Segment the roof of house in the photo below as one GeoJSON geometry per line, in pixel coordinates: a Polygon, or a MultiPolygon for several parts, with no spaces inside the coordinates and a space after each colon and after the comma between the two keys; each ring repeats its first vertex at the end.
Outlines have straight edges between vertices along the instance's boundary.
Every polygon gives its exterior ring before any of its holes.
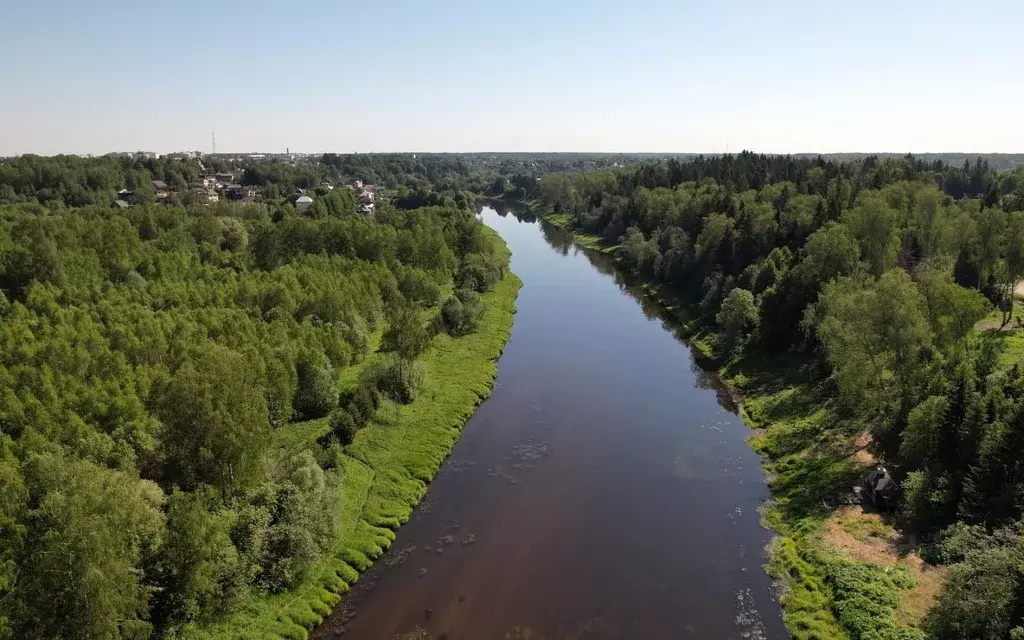
{"type": "Polygon", "coordinates": [[[159,180],[153,180],[152,183],[155,189],[167,189],[168,187],[167,183],[163,181],[159,180]]]}
{"type": "Polygon", "coordinates": [[[308,204],[313,202],[312,198],[306,195],[304,195],[297,198],[296,203],[297,204],[308,204]]]}
{"type": "Polygon", "coordinates": [[[128,202],[125,201],[120,199],[118,199],[113,202],[113,205],[119,208],[124,209],[128,208],[129,206],[128,202]]]}

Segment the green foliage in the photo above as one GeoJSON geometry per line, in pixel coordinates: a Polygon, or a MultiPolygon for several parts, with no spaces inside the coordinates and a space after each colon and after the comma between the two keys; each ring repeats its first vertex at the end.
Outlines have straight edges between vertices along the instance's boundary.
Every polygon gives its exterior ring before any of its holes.
{"type": "Polygon", "coordinates": [[[386,351],[394,351],[400,358],[415,360],[426,350],[430,343],[431,336],[424,325],[419,308],[410,304],[401,304],[397,310],[389,316],[389,326],[382,339],[381,350],[386,351]]]}
{"type": "Polygon", "coordinates": [[[45,451],[31,453],[24,463],[25,482],[31,488],[25,521],[26,531],[15,590],[3,604],[10,617],[15,638],[115,639],[148,637],[152,629],[148,619],[149,592],[138,569],[151,557],[164,535],[163,494],[155,484],[81,460],[72,459],[59,452],[45,451]]]}
{"type": "MultiPolygon", "coordinates": [[[[1018,332],[999,331],[978,336],[974,328],[997,304],[1003,328],[1013,316],[1013,290],[1024,271],[1024,215],[1007,213],[1018,208],[1016,179],[993,173],[982,158],[957,167],[918,158],[817,158],[762,156],[746,152],[733,156],[668,160],[615,170],[543,177],[539,200],[553,212],[547,218],[567,230],[613,244],[617,262],[659,294],[681,298],[668,306],[688,307],[685,329],[694,345],[726,366],[726,374],[742,387],[746,419],[765,430],[753,439],[769,470],[773,501],[765,518],[783,536],[774,551],[771,570],[787,587],[783,600],[788,628],[796,638],[919,638],[922,632],[897,625],[892,614],[904,583],[875,567],[836,563],[821,553],[814,532],[862,475],[851,454],[867,427],[872,437],[871,452],[895,473],[904,490],[898,522],[912,530],[931,535],[959,521],[993,528],[1021,520],[1024,437],[1018,332]],[[992,187],[1005,183],[1002,197],[992,187]]],[[[1005,637],[1022,626],[1018,606],[990,608],[963,597],[962,619],[992,620],[994,635],[975,627],[953,628],[944,637],[1005,637]]],[[[1005,592],[1022,592],[1007,572],[1005,592]]],[[[990,575],[995,569],[974,568],[976,575],[990,575]]],[[[956,575],[975,575],[961,567],[956,575]]]]}
{"type": "Polygon", "coordinates": [[[323,471],[309,450],[298,454],[279,458],[272,473],[275,479],[267,506],[270,516],[266,537],[265,554],[260,560],[261,569],[256,583],[272,592],[277,592],[296,585],[302,578],[305,572],[327,548],[336,531],[337,521],[335,506],[338,501],[338,479],[323,471]]]}
{"type": "Polygon", "coordinates": [[[826,582],[831,587],[833,598],[833,607],[852,640],[923,640],[927,637],[922,631],[897,625],[894,615],[900,601],[900,591],[914,586],[906,568],[901,566],[887,568],[876,565],[838,560],[829,561],[826,582]]]}
{"type": "Polygon", "coordinates": [[[342,445],[347,445],[352,442],[357,431],[373,420],[380,405],[382,398],[377,379],[379,368],[375,366],[367,369],[363,374],[363,378],[355,389],[342,395],[339,408],[331,413],[329,424],[333,435],[342,445]]]}
{"type": "Polygon", "coordinates": [[[737,287],[731,290],[724,300],[716,318],[717,323],[722,327],[719,345],[725,345],[726,350],[730,352],[738,349],[747,335],[756,327],[758,320],[758,313],[753,294],[749,291],[737,287]]]}
{"type": "Polygon", "coordinates": [[[398,286],[399,290],[407,300],[426,306],[434,306],[440,299],[440,287],[423,271],[409,268],[400,278],[398,286]]]}
{"type": "Polygon", "coordinates": [[[494,257],[488,254],[475,253],[466,255],[455,277],[456,288],[472,290],[481,293],[491,290],[503,274],[502,266],[494,257]]]}
{"type": "Polygon", "coordinates": [[[386,397],[401,404],[408,404],[412,402],[425,382],[426,373],[423,367],[417,362],[399,356],[381,360],[365,371],[365,380],[386,397]]]}
{"type": "Polygon", "coordinates": [[[932,338],[923,309],[923,297],[905,271],[895,269],[887,272],[876,281],[858,281],[847,277],[828,284],[806,322],[814,328],[825,349],[828,361],[837,374],[840,391],[851,406],[868,407],[883,413],[891,413],[906,401],[922,371],[920,364],[925,350],[931,346],[932,338]]]}
{"type": "MultiPolygon", "coordinates": [[[[269,628],[276,634],[302,637],[306,632],[295,620],[308,624],[319,621],[319,616],[311,616],[315,602],[325,602],[325,593],[342,594],[356,579],[358,571],[366,571],[395,538],[391,528],[409,519],[413,508],[425,495],[427,483],[437,472],[458,437],[459,429],[490,390],[496,373],[495,361],[508,338],[520,281],[511,275],[482,297],[485,313],[476,332],[456,340],[441,334],[420,361],[427,372],[424,389],[411,404],[391,407],[366,424],[347,448],[339,470],[344,479],[338,501],[338,529],[331,548],[317,563],[307,569],[301,582],[288,592],[277,594],[254,593],[226,622],[201,627],[189,625],[182,636],[197,640],[265,637],[269,628]]],[[[317,422],[291,426],[312,442],[328,432],[329,424],[317,422]]],[[[363,367],[370,366],[378,356],[371,356],[363,367]]]]}
{"type": "Polygon", "coordinates": [[[166,538],[156,561],[155,578],[161,589],[156,595],[152,607],[152,617],[158,628],[178,623],[213,619],[231,611],[243,594],[247,582],[237,548],[230,537],[233,515],[230,511],[219,509],[218,497],[208,491],[200,490],[193,493],[176,491],[168,498],[166,538]]]}
{"type": "Polygon", "coordinates": [[[443,326],[449,335],[456,337],[468,334],[476,330],[484,311],[480,297],[476,292],[464,289],[456,290],[454,295],[447,299],[441,307],[440,316],[443,326]]]}
{"type": "Polygon", "coordinates": [[[983,528],[958,526],[943,543],[941,552],[945,559],[956,561],[949,571],[946,585],[935,608],[925,621],[925,627],[935,640],[950,640],[962,638],[976,638],[980,640],[995,640],[1011,637],[1011,630],[1020,625],[1019,596],[1024,568],[1024,548],[1018,531],[1001,530],[990,536],[983,528]]]}
{"type": "Polygon", "coordinates": [[[865,192],[858,198],[856,206],[844,214],[842,221],[852,232],[860,244],[861,256],[866,262],[871,273],[877,276],[895,266],[897,253],[900,247],[899,212],[891,207],[882,193],[865,192]]]}
{"type": "MultiPolygon", "coordinates": [[[[291,614],[274,614],[255,636],[284,635],[320,619],[354,577],[344,555],[364,568],[394,537],[382,524],[402,522],[423,491],[403,484],[374,489],[374,474],[329,436],[329,419],[345,387],[344,409],[354,421],[333,420],[336,434],[350,443],[356,428],[377,426],[380,383],[394,399],[408,403],[430,379],[412,358],[430,353],[430,340],[451,342],[449,336],[429,336],[422,326],[461,266],[479,288],[502,287],[508,255],[470,211],[453,209],[396,210],[381,202],[374,216],[356,216],[347,190],[316,190],[326,173],[303,165],[255,168],[246,178],[283,197],[304,180],[324,209],[320,218],[296,216],[289,206],[224,203],[188,207],[153,203],[152,178],[182,190],[199,175],[191,162],[22,158],[0,162],[0,195],[13,191],[17,203],[0,206],[0,552],[0,637],[47,638],[193,637],[281,591],[314,587],[291,614]],[[381,378],[347,393],[349,384],[381,359],[375,352],[384,332],[401,324],[400,308],[423,338],[404,360],[385,365],[381,378]],[[124,186],[136,191],[131,208],[109,208],[110,198],[124,186]],[[112,170],[80,193],[76,181],[91,167],[112,170]],[[368,499],[373,523],[361,520],[368,499]]],[[[440,447],[411,473],[382,474],[388,478],[429,478],[452,439],[450,426],[466,417],[493,374],[492,359],[506,336],[511,314],[493,317],[481,349],[476,337],[445,366],[471,377],[452,380],[441,371],[438,384],[453,382],[461,391],[438,393],[428,402],[446,424],[425,431],[440,447]]],[[[405,439],[386,443],[400,462],[417,433],[410,428],[405,439]]],[[[233,169],[215,157],[207,165],[213,172],[233,169]]],[[[511,305],[516,291],[504,288],[500,305],[511,305]]]]}
{"type": "Polygon", "coordinates": [[[326,415],[337,406],[337,394],[335,390],[336,381],[332,366],[321,357],[311,355],[299,361],[296,368],[298,382],[295,397],[293,403],[298,418],[306,420],[319,418],[326,415]]]}
{"type": "Polygon", "coordinates": [[[157,411],[164,426],[161,440],[165,482],[191,491],[203,484],[215,485],[227,496],[258,480],[261,458],[270,440],[270,429],[265,399],[260,390],[260,382],[241,355],[217,344],[210,343],[200,346],[195,354],[171,379],[165,391],[159,395],[157,411]]]}

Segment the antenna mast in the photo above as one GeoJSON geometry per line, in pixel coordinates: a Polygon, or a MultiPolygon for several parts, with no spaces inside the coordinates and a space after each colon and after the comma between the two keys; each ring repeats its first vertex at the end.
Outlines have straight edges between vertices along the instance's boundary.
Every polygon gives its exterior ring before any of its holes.
{"type": "Polygon", "coordinates": [[[212,140],[212,155],[216,155],[216,145],[215,132],[211,134],[212,140]]]}

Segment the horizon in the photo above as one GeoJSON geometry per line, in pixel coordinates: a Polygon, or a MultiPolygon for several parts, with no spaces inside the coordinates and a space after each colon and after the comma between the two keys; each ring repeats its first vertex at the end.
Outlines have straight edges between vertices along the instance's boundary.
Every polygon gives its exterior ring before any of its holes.
{"type": "Polygon", "coordinates": [[[115,155],[154,154],[159,157],[200,152],[202,157],[217,156],[322,156],[326,154],[349,155],[553,155],[644,156],[659,157],[682,156],[736,156],[742,153],[752,153],[756,155],[805,157],[810,156],[830,157],[835,156],[877,156],[881,157],[930,156],[1024,156],[1024,150],[1001,152],[979,151],[841,151],[822,152],[816,151],[776,152],[743,149],[736,151],[622,151],[580,150],[491,150],[439,151],[417,150],[379,151],[281,151],[260,150],[207,152],[200,149],[187,149],[165,150],[140,149],[130,150],[126,149],[95,153],[76,153],[60,152],[49,154],[30,152],[0,156],[0,158],[13,158],[25,156],[53,157],[66,156],[98,158],[115,155]]]}
{"type": "Polygon", "coordinates": [[[354,3],[305,0],[285,6],[262,6],[230,0],[214,6],[187,0],[168,13],[159,6],[112,0],[88,3],[44,0],[13,5],[0,30],[0,80],[13,89],[0,107],[0,121],[17,124],[0,129],[0,155],[105,154],[117,149],[210,152],[213,132],[221,149],[308,149],[302,153],[467,152],[471,147],[492,152],[690,153],[673,149],[701,149],[708,155],[741,148],[774,155],[812,153],[947,153],[938,149],[969,149],[955,153],[1014,153],[1024,149],[1024,127],[1011,126],[1024,99],[1024,84],[1010,81],[1024,65],[1015,27],[1024,21],[1024,4],[1003,0],[886,3],[881,0],[824,9],[800,0],[785,0],[771,5],[741,0],[707,6],[664,0],[642,0],[626,9],[610,0],[568,0],[555,6],[532,0],[516,5],[447,0],[428,6],[408,0],[388,0],[365,8],[354,3]]]}

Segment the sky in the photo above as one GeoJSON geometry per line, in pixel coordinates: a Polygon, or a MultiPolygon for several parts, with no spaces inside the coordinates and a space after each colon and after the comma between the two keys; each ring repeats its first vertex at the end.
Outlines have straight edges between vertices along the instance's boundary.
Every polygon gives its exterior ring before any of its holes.
{"type": "Polygon", "coordinates": [[[1024,3],[1020,0],[863,0],[841,3],[806,0],[617,0],[370,0],[219,1],[81,0],[0,0],[0,155],[210,150],[215,132],[218,152],[540,151],[733,152],[1024,152],[1024,3]]]}

